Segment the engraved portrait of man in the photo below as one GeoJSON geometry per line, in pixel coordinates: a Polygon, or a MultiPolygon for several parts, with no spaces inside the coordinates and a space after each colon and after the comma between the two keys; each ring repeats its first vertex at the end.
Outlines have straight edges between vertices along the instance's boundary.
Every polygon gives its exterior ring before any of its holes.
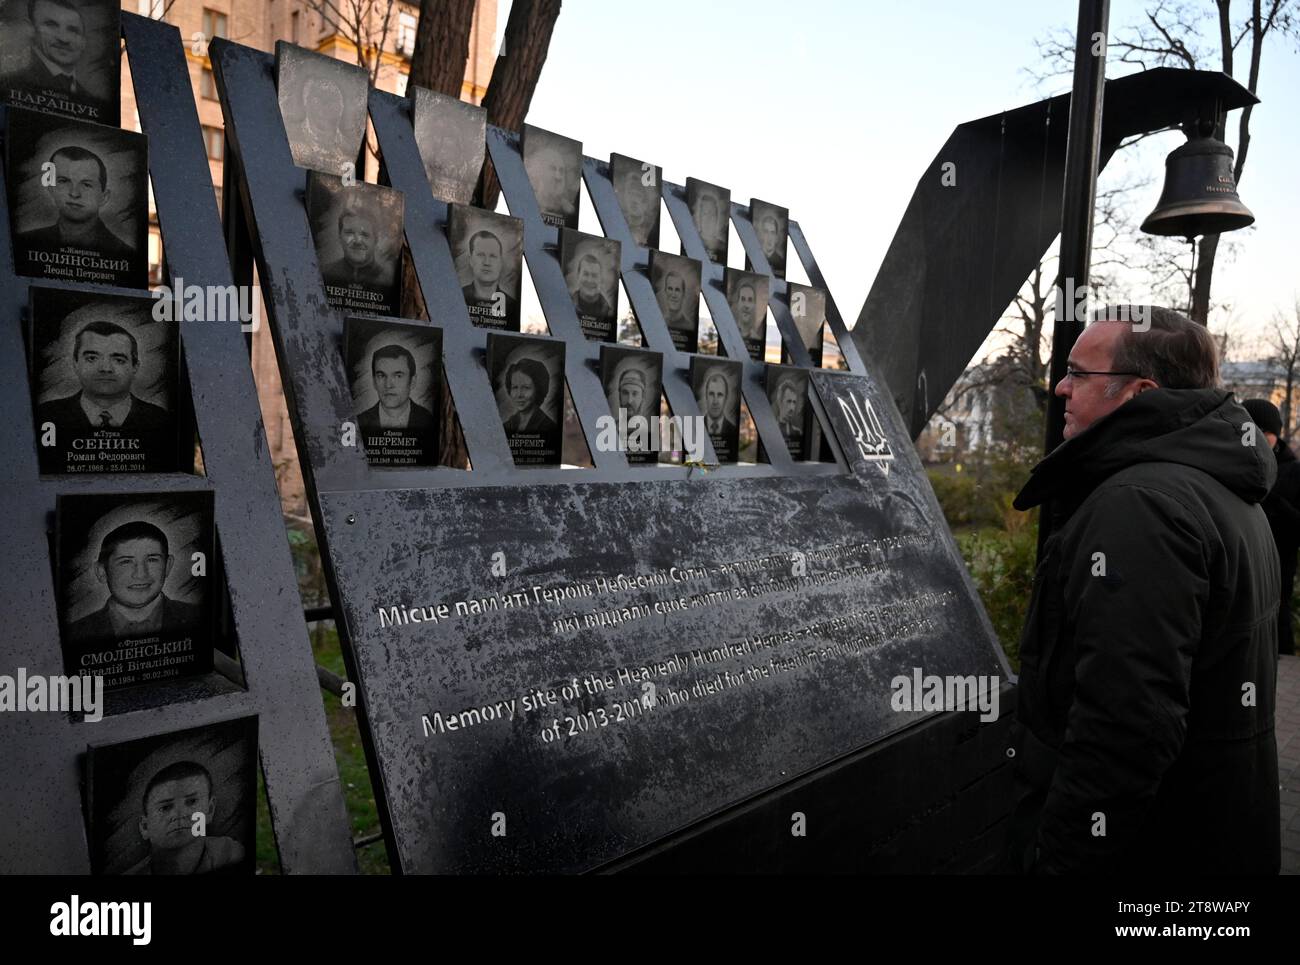
{"type": "Polygon", "coordinates": [[[536,193],[539,206],[543,213],[568,217],[573,213],[574,201],[568,188],[568,173],[565,159],[557,147],[547,146],[539,150],[528,166],[528,172],[536,193]]]}
{"type": "Polygon", "coordinates": [[[665,321],[669,327],[686,327],[692,324],[685,311],[685,301],[686,283],[682,275],[674,271],[670,271],[665,275],[662,290],[658,294],[665,321]]]}
{"type": "Polygon", "coordinates": [[[122,873],[129,875],[193,875],[233,870],[245,860],[245,848],[234,838],[219,835],[195,834],[195,828],[201,826],[205,829],[214,823],[219,803],[210,771],[197,761],[185,760],[169,764],[152,776],[144,790],[138,834],[148,844],[149,854],[122,873]]]}
{"type": "Polygon", "coordinates": [[[60,433],[73,434],[98,429],[118,429],[127,434],[148,437],[154,433],[159,438],[171,428],[172,422],[167,410],[133,395],[132,388],[140,369],[139,347],[134,334],[110,321],[96,320],[88,323],[77,332],[73,344],[72,367],[80,384],[80,390],[73,395],[43,403],[37,407],[37,425],[52,423],[60,433]]]}
{"type": "Polygon", "coordinates": [[[85,754],[85,785],[92,875],[249,875],[253,874],[257,812],[257,717],[243,717],[181,730],[171,730],[117,743],[92,745],[85,754]]]}
{"type": "Polygon", "coordinates": [[[617,195],[632,237],[638,245],[645,246],[649,243],[652,231],[657,225],[657,187],[653,182],[649,185],[644,184],[642,174],[636,170],[628,170],[621,175],[617,187],[617,195]]]}
{"type": "Polygon", "coordinates": [[[37,87],[72,95],[80,94],[77,74],[86,46],[86,28],[81,12],[71,0],[28,0],[27,11],[34,31],[31,63],[28,68],[28,80],[37,87]]]}
{"type": "Polygon", "coordinates": [[[722,371],[714,370],[704,378],[702,397],[698,400],[704,413],[706,429],[712,437],[719,439],[732,439],[738,431],[737,423],[730,418],[727,404],[731,393],[728,379],[722,371]]]}
{"type": "Polygon", "coordinates": [[[433,430],[437,423],[432,412],[415,402],[411,397],[417,378],[417,367],[413,354],[401,345],[389,344],[376,349],[372,356],[371,367],[373,386],[379,397],[377,404],[358,414],[358,425],[365,435],[376,435],[386,429],[433,430]]]}
{"type": "Polygon", "coordinates": [[[500,238],[490,230],[482,229],[470,236],[468,243],[469,264],[472,272],[472,281],[461,290],[468,305],[492,309],[492,314],[504,318],[517,318],[517,301],[501,289],[500,284],[505,262],[504,247],[500,238]]]}
{"type": "Polygon", "coordinates": [[[748,282],[743,282],[736,288],[732,305],[733,313],[743,335],[747,337],[756,337],[757,305],[754,285],[748,282]]]}
{"type": "Polygon", "coordinates": [[[606,293],[601,290],[603,272],[599,259],[590,253],[582,256],[577,267],[576,278],[576,285],[570,292],[579,315],[586,315],[602,319],[612,317],[617,311],[606,293]]]}
{"type": "Polygon", "coordinates": [[[703,194],[692,211],[705,248],[713,260],[719,261],[718,253],[722,252],[725,258],[726,227],[717,198],[711,194],[703,194]]]}
{"type": "Polygon", "coordinates": [[[0,3],[0,103],[117,127],[120,116],[120,5],[110,0],[5,0],[0,3]]]}
{"type": "Polygon", "coordinates": [[[116,235],[102,220],[101,214],[112,197],[107,166],[99,155],[83,147],[69,144],[54,151],[47,160],[53,169],[53,183],[46,186],[46,190],[56,209],[56,219],[53,223],[18,233],[14,241],[20,250],[34,249],[52,251],[67,247],[89,250],[105,258],[130,258],[135,249],[116,235]]]}
{"type": "Polygon", "coordinates": [[[197,626],[202,618],[202,608],[170,598],[164,592],[164,586],[175,563],[166,534],[157,526],[145,520],[134,520],[117,526],[102,539],[94,569],[96,581],[107,590],[108,598],[99,609],[69,625],[68,633],[72,640],[132,639],[156,635],[182,627],[197,626]]]}
{"type": "Polygon", "coordinates": [[[377,258],[379,241],[377,218],[360,206],[345,208],[337,218],[338,241],[342,251],[342,256],[322,267],[322,273],[326,280],[333,284],[360,284],[378,286],[386,284],[390,276],[387,266],[381,265],[377,258]]]}
{"type": "MultiPolygon", "coordinates": [[[[786,371],[780,373],[774,385],[769,390],[769,398],[773,406],[779,430],[786,442],[791,457],[795,459],[805,459],[806,398],[808,390],[807,373],[803,371],[786,371]]],[[[780,370],[768,368],[769,375],[780,370]]]]}
{"type": "Polygon", "coordinates": [[[309,142],[320,151],[332,155],[346,156],[351,148],[342,129],[345,107],[344,96],[338,85],[328,77],[311,76],[306,79],[303,88],[303,101],[302,130],[309,142]]]}

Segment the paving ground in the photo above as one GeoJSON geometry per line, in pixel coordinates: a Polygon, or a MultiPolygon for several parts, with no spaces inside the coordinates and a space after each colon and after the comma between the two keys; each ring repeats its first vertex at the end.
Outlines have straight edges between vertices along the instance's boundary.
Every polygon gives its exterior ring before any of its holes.
{"type": "Polygon", "coordinates": [[[1281,792],[1282,873],[1300,875],[1300,656],[1281,656],[1278,669],[1276,721],[1281,792]]]}

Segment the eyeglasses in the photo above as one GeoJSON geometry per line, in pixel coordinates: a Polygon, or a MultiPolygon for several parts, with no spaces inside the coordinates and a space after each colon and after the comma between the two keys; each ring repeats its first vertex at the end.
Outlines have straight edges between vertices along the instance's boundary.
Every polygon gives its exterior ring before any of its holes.
{"type": "Polygon", "coordinates": [[[1106,376],[1130,376],[1137,377],[1141,373],[1132,371],[1095,371],[1079,370],[1067,367],[1065,378],[1078,379],[1082,377],[1101,375],[1106,376]]]}

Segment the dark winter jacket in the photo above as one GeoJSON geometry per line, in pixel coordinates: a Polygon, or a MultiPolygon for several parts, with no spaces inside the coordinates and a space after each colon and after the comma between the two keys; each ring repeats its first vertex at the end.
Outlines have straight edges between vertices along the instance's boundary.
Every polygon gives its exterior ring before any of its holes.
{"type": "Polygon", "coordinates": [[[1278,559],[1261,502],[1273,483],[1277,465],[1265,439],[1242,432],[1249,415],[1226,391],[1153,389],[1139,395],[1053,451],[1036,468],[1014,504],[1024,510],[1050,499],[1059,522],[1043,550],[1022,641],[1016,751],[1017,809],[1011,824],[1009,851],[1013,865],[1036,872],[1277,873],[1280,863],[1278,768],[1274,724],[1278,559]]]}
{"type": "Polygon", "coordinates": [[[1278,644],[1280,653],[1294,653],[1294,640],[1290,605],[1297,565],[1297,553],[1300,549],[1300,463],[1287,443],[1279,440],[1274,450],[1278,468],[1277,480],[1262,505],[1269,522],[1279,555],[1281,571],[1281,597],[1278,612],[1278,644]]]}

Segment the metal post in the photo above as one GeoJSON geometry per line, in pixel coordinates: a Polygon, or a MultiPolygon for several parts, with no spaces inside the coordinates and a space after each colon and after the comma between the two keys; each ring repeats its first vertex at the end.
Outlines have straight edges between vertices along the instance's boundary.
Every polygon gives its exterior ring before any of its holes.
{"type": "MultiPolygon", "coordinates": [[[[1099,163],[1109,7],[1109,0],[1080,0],[1076,36],[1076,47],[1063,188],[1059,267],[1049,386],[1052,390],[1064,378],[1068,353],[1084,327],[1082,319],[1086,303],[1079,292],[1088,284],[1096,186],[1099,163]]],[[[1045,451],[1049,453],[1063,441],[1064,400],[1054,394],[1049,397],[1045,451]]],[[[1044,506],[1039,523],[1039,553],[1052,528],[1050,506],[1044,506]]]]}

